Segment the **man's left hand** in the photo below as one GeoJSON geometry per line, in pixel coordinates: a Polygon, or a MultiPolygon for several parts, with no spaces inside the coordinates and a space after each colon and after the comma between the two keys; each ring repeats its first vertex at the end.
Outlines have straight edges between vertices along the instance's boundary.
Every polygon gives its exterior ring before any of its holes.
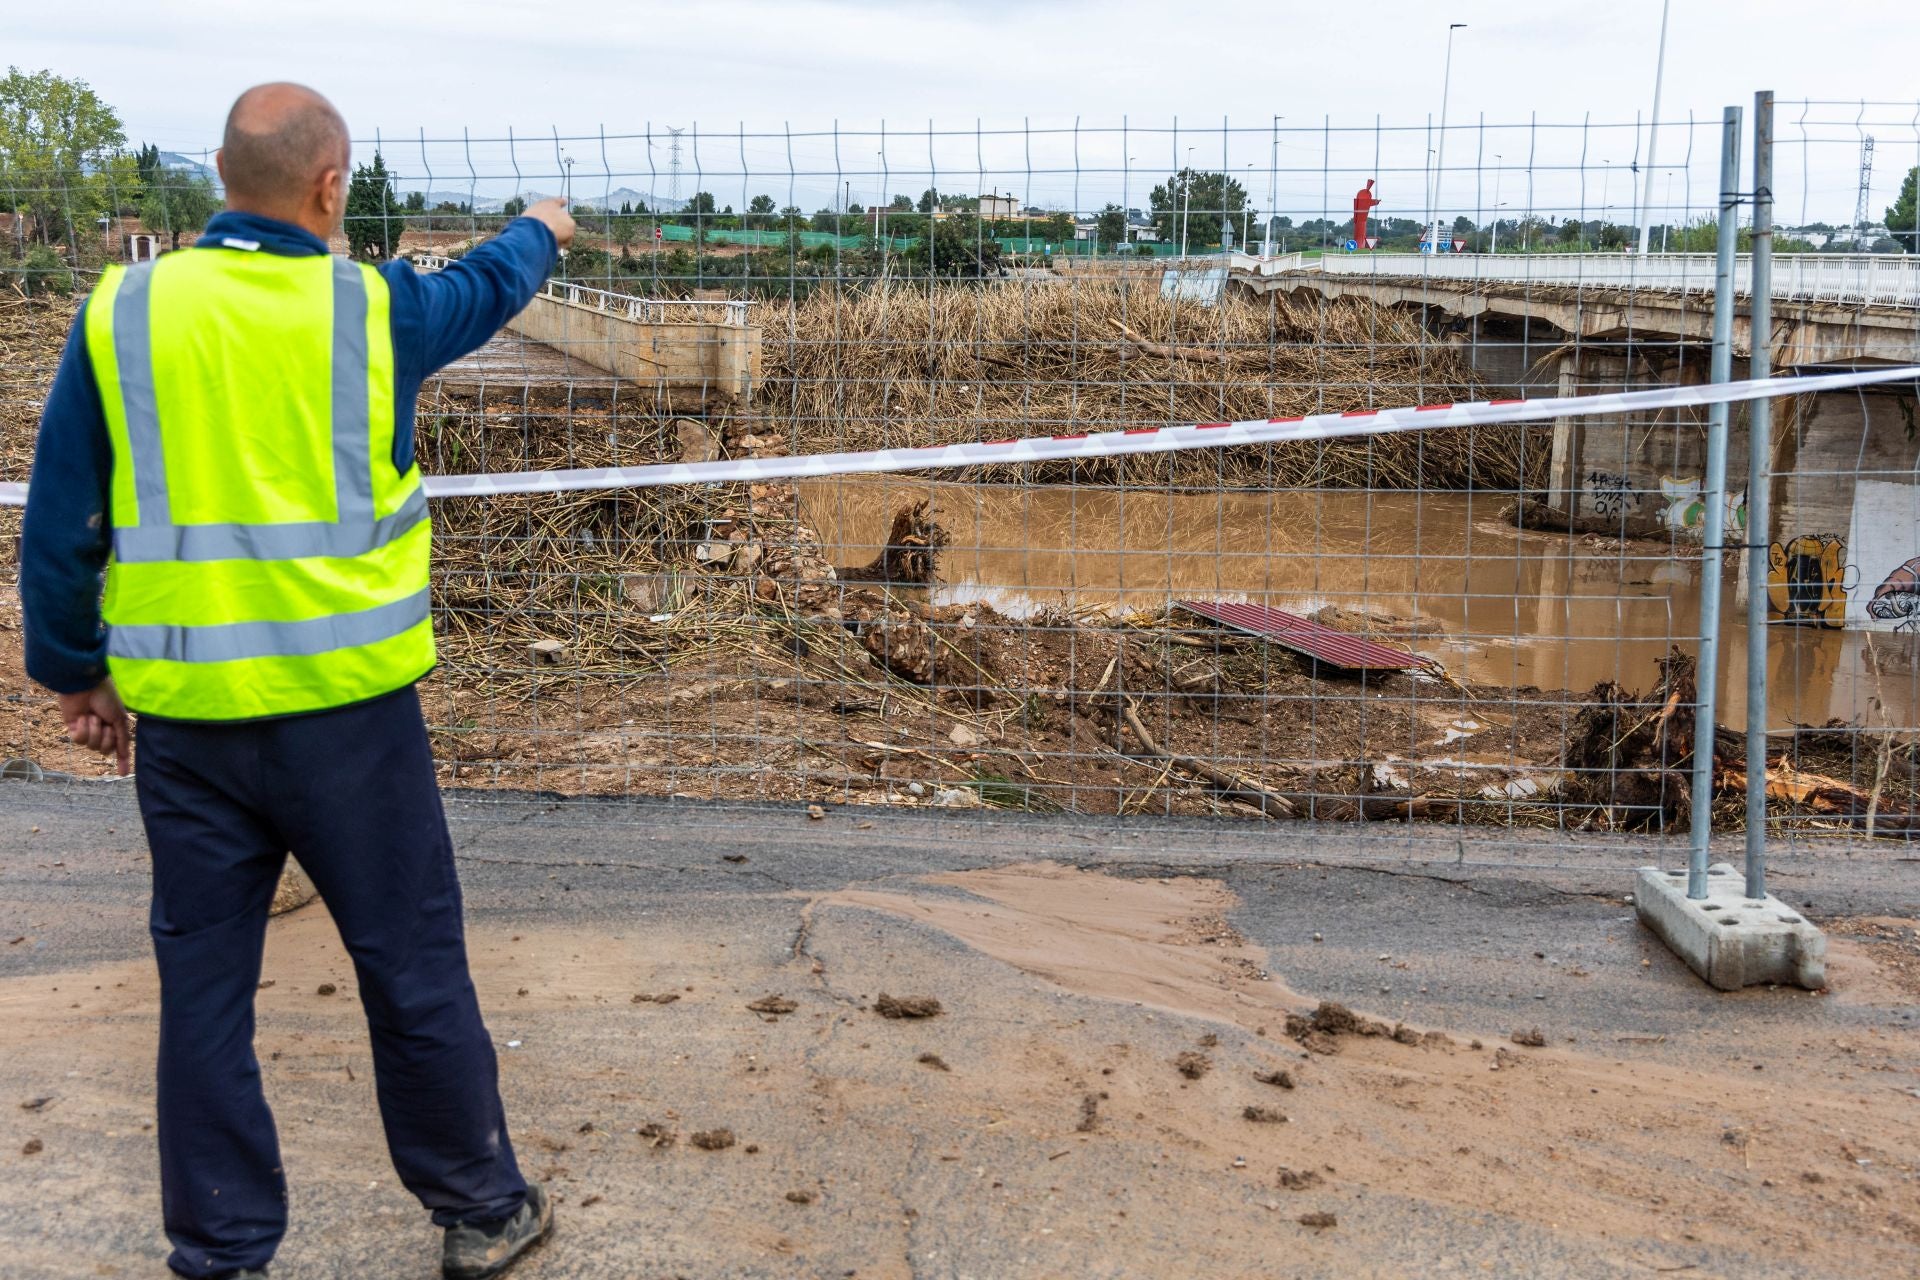
{"type": "Polygon", "coordinates": [[[109,678],[92,689],[78,693],[56,695],[61,716],[72,742],[100,754],[116,756],[118,775],[125,776],[131,773],[132,731],[130,719],[113,683],[109,678]]]}

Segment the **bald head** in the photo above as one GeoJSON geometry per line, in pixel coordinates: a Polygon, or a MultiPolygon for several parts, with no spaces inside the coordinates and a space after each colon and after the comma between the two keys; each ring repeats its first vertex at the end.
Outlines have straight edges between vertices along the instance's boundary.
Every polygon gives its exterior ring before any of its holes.
{"type": "Polygon", "coordinates": [[[317,185],[336,185],[345,175],[350,156],[350,140],[344,120],[327,99],[307,87],[289,83],[269,83],[249,89],[236,100],[227,118],[219,164],[230,206],[303,222],[296,214],[311,202],[317,185]]]}

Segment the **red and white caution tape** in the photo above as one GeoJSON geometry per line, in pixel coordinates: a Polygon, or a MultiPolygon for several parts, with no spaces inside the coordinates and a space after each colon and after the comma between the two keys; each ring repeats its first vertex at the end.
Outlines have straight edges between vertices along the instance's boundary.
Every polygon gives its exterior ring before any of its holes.
{"type": "MultiPolygon", "coordinates": [[[[1559,418],[1656,411],[1846,389],[1887,382],[1920,380],[1920,365],[1805,376],[1681,386],[1583,396],[1465,402],[1233,422],[1208,423],[920,447],[627,467],[426,476],[423,483],[428,498],[554,493],[978,467],[1365,436],[1409,430],[1502,425],[1559,418]]],[[[26,485],[0,482],[0,505],[24,504],[26,485]]]]}

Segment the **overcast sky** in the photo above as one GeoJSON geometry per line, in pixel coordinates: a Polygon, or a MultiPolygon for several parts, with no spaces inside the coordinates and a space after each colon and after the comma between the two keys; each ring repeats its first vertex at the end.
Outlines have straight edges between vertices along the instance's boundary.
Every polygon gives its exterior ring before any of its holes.
{"type": "MultiPolygon", "coordinates": [[[[1386,211],[1418,215],[1426,201],[1449,21],[1469,24],[1456,33],[1440,204],[1456,211],[1586,211],[1631,221],[1652,100],[1661,0],[1576,5],[1486,0],[1236,4],[970,0],[711,0],[554,6],[486,0],[434,3],[199,0],[185,7],[93,0],[82,14],[54,4],[8,5],[4,61],[86,79],[124,114],[130,140],[194,154],[215,146],[227,103],[245,85],[279,77],[313,84],[339,104],[358,138],[380,137],[393,167],[451,191],[559,190],[563,155],[574,158],[574,198],[623,187],[666,195],[671,181],[667,126],[683,127],[681,194],[703,187],[736,207],[761,190],[809,208],[839,193],[867,203],[889,192],[1000,190],[1046,206],[1094,208],[1109,198],[1144,206],[1146,189],[1181,162],[1234,172],[1259,205],[1306,215],[1345,210],[1360,179],[1377,176],[1386,211]]],[[[1673,0],[1654,202],[1679,214],[1712,204],[1721,107],[1769,87],[1779,94],[1781,220],[1851,218],[1861,110],[1877,142],[1875,217],[1920,155],[1920,103],[1897,101],[1919,89],[1920,6],[1890,0],[1828,8],[1802,0],[1673,0]]]]}

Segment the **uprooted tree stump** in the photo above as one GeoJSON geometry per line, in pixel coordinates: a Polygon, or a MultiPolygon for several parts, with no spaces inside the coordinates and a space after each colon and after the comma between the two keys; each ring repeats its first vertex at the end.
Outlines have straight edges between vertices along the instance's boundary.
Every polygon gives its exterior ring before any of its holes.
{"type": "Polygon", "coordinates": [[[926,586],[936,579],[939,553],[950,541],[949,534],[933,519],[930,501],[922,500],[895,513],[882,552],[867,565],[838,570],[840,580],[926,586]]]}
{"type": "Polygon", "coordinates": [[[1696,691],[1696,660],[1676,648],[1660,661],[1661,677],[1647,696],[1636,696],[1610,680],[1596,685],[1571,726],[1563,759],[1569,799],[1626,812],[1622,820],[1627,829],[1669,828],[1683,822],[1690,813],[1689,772],[1693,750],[1696,691]]]}

